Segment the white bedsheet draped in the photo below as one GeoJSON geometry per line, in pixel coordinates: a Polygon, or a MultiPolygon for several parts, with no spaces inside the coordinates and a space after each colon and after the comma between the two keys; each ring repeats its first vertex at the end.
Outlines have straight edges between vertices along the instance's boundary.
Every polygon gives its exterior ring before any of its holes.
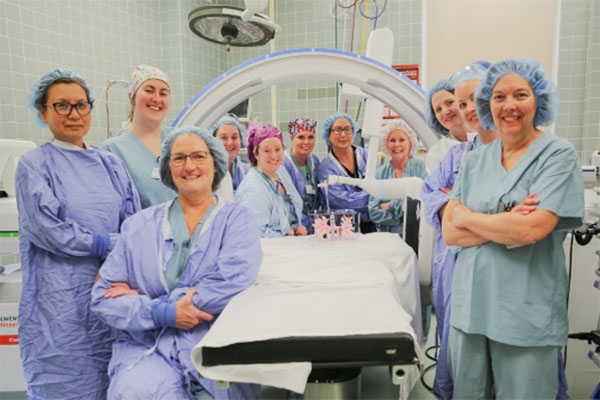
{"type": "Polygon", "coordinates": [[[348,240],[323,241],[312,236],[262,239],[263,261],[256,284],[238,295],[232,300],[206,335],[193,350],[192,358],[199,372],[205,377],[217,380],[258,383],[287,389],[302,393],[311,369],[311,363],[295,363],[231,365],[202,367],[202,347],[220,347],[236,343],[288,337],[341,336],[406,332],[414,338],[417,356],[421,357],[421,320],[418,271],[415,254],[395,233],[375,233],[366,235],[356,234],[348,240]]]}

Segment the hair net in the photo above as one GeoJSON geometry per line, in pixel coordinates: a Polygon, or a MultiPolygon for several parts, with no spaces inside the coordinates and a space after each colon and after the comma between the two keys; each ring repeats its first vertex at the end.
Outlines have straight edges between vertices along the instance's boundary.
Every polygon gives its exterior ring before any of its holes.
{"type": "Polygon", "coordinates": [[[392,131],[399,130],[406,132],[409,139],[411,143],[411,147],[409,152],[409,156],[412,157],[416,153],[418,146],[418,140],[417,136],[410,126],[402,119],[394,119],[382,128],[382,139],[381,143],[382,149],[385,154],[389,156],[387,146],[387,142],[389,135],[392,131]]]}
{"type": "Polygon", "coordinates": [[[282,133],[279,129],[272,125],[258,126],[260,125],[254,125],[247,130],[248,138],[248,143],[247,154],[249,159],[254,166],[257,162],[254,152],[254,150],[258,148],[261,142],[269,138],[276,138],[280,140],[283,145],[283,140],[282,133]]]}
{"type": "Polygon", "coordinates": [[[218,128],[223,125],[234,125],[238,130],[242,147],[247,147],[247,141],[244,135],[244,130],[241,124],[237,118],[230,114],[225,115],[218,121],[214,124],[210,131],[213,136],[216,136],[218,128]]]}
{"type": "Polygon", "coordinates": [[[132,74],[130,79],[128,91],[130,99],[133,98],[138,88],[146,81],[152,79],[158,79],[163,81],[169,86],[168,78],[160,69],[144,64],[139,64],[136,68],[132,74]]]}
{"type": "Polygon", "coordinates": [[[291,120],[288,124],[288,132],[292,140],[298,132],[305,131],[309,131],[315,134],[316,125],[317,127],[317,122],[309,118],[298,118],[291,120]]]}
{"type": "Polygon", "coordinates": [[[472,63],[468,65],[456,74],[453,78],[455,88],[459,86],[463,82],[471,80],[477,80],[482,81],[484,78],[488,68],[490,67],[492,63],[488,61],[484,60],[480,60],[472,63]]]}
{"type": "Polygon", "coordinates": [[[48,89],[54,82],[60,79],[71,79],[80,84],[86,93],[89,102],[93,103],[95,99],[94,93],[84,79],[75,72],[66,68],[58,68],[45,74],[31,86],[29,95],[27,101],[27,105],[36,113],[34,121],[35,124],[41,127],[45,127],[48,125],[43,122],[38,108],[43,105],[41,104],[42,100],[48,89]]]}
{"type": "Polygon", "coordinates": [[[220,140],[212,136],[208,130],[194,126],[182,126],[170,132],[161,145],[162,150],[159,165],[160,178],[163,184],[176,191],[178,190],[173,181],[171,171],[169,164],[171,153],[170,155],[172,145],[177,138],[182,135],[191,134],[198,136],[206,143],[210,153],[214,159],[214,165],[216,170],[212,186],[212,190],[216,189],[228,170],[228,154],[220,140]]]}
{"type": "Polygon", "coordinates": [[[327,117],[324,122],[323,133],[323,138],[327,145],[331,145],[330,138],[329,140],[330,132],[331,128],[335,122],[339,119],[344,118],[350,122],[352,126],[353,130],[353,136],[357,133],[358,129],[358,125],[348,114],[340,112],[332,114],[327,117]]]}
{"type": "Polygon", "coordinates": [[[534,59],[530,58],[528,59],[508,59],[495,63],[489,68],[483,81],[477,88],[475,92],[475,102],[478,116],[484,128],[490,130],[497,130],[491,113],[490,102],[493,90],[499,79],[505,75],[512,74],[517,74],[523,77],[529,84],[535,96],[536,104],[536,112],[533,123],[534,127],[543,126],[548,126],[554,122],[557,112],[560,99],[557,87],[545,74],[538,61],[534,59]]]}
{"type": "Polygon", "coordinates": [[[431,102],[433,95],[440,91],[445,90],[453,93],[455,87],[453,81],[450,79],[443,79],[437,82],[426,91],[425,95],[424,112],[424,116],[427,123],[432,129],[441,134],[445,136],[448,135],[449,131],[441,125],[436,116],[432,106],[431,102]]]}

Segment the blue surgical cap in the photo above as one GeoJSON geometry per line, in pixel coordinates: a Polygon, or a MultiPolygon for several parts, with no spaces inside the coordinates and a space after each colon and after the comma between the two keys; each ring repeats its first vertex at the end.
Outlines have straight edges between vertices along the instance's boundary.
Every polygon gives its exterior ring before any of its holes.
{"type": "Polygon", "coordinates": [[[556,116],[560,99],[557,87],[545,74],[538,61],[530,58],[531,59],[505,59],[490,66],[484,79],[475,92],[475,102],[478,116],[484,128],[488,130],[497,130],[491,113],[490,102],[493,90],[499,79],[505,75],[512,74],[517,74],[523,77],[527,81],[535,96],[536,104],[536,114],[533,122],[534,127],[551,125],[554,121],[556,116]]]}
{"type": "Polygon", "coordinates": [[[455,88],[459,86],[463,82],[471,80],[477,80],[482,81],[484,78],[488,69],[492,63],[488,61],[484,60],[480,60],[472,63],[468,65],[456,74],[453,78],[455,88]]]}
{"type": "Polygon", "coordinates": [[[235,125],[238,130],[242,147],[247,147],[247,141],[243,134],[244,130],[241,124],[237,118],[231,115],[224,115],[220,120],[215,123],[211,129],[210,133],[214,136],[216,136],[216,133],[219,127],[223,125],[235,125]]]}
{"type": "Polygon", "coordinates": [[[451,92],[453,92],[455,88],[453,81],[450,79],[442,79],[429,88],[425,94],[424,113],[425,119],[427,123],[432,129],[441,134],[445,136],[448,135],[449,131],[441,125],[436,116],[431,104],[431,100],[434,94],[440,91],[445,90],[451,92]]]}
{"type": "Polygon", "coordinates": [[[352,126],[353,130],[353,135],[355,135],[358,130],[358,125],[348,114],[340,112],[332,114],[327,117],[324,122],[323,133],[323,138],[327,145],[331,145],[329,137],[331,128],[334,123],[340,118],[344,118],[350,122],[352,126]]]}
{"type": "Polygon", "coordinates": [[[170,132],[161,145],[162,150],[159,165],[159,170],[161,181],[170,188],[176,191],[178,190],[174,183],[169,165],[171,148],[175,140],[181,135],[192,134],[198,136],[206,143],[210,153],[213,156],[215,169],[216,171],[212,186],[213,191],[216,189],[228,170],[228,154],[220,140],[212,136],[208,130],[194,126],[182,126],[170,132]]]}
{"type": "Polygon", "coordinates": [[[93,103],[95,99],[94,93],[85,80],[72,70],[65,68],[58,68],[45,74],[31,86],[29,95],[27,99],[27,106],[31,108],[35,113],[34,125],[35,124],[41,127],[48,126],[42,121],[39,109],[44,95],[50,86],[57,80],[67,78],[72,79],[81,85],[86,93],[89,102],[93,103]]]}

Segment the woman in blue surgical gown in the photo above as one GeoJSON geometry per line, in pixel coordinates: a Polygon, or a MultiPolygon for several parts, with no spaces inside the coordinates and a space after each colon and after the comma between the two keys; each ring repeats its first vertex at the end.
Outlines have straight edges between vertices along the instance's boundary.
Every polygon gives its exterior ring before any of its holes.
{"type": "MultiPolygon", "coordinates": [[[[317,171],[317,176],[320,183],[326,181],[330,175],[335,175],[363,179],[366,172],[367,152],[364,148],[352,145],[353,137],[357,132],[358,126],[350,116],[344,113],[334,113],[325,119],[323,131],[323,137],[329,148],[327,156],[322,160],[317,171]]],[[[374,231],[374,227],[369,217],[368,208],[369,194],[358,187],[340,184],[327,186],[327,191],[321,187],[322,204],[332,210],[341,209],[353,209],[360,217],[360,231],[365,234],[374,231]]]]}
{"type": "MultiPolygon", "coordinates": [[[[404,177],[417,177],[424,179],[427,175],[424,160],[413,158],[418,146],[418,140],[416,135],[404,120],[396,119],[387,124],[383,129],[382,146],[385,154],[390,157],[389,161],[377,170],[375,179],[392,179],[404,177]]],[[[376,225],[378,231],[393,232],[402,235],[403,229],[403,200],[380,201],[382,200],[369,196],[369,216],[376,225]]]]}
{"type": "Polygon", "coordinates": [[[122,162],[114,155],[85,143],[83,139],[90,127],[93,95],[85,81],[74,72],[64,69],[57,69],[45,75],[32,87],[29,104],[37,113],[36,120],[40,126],[48,126],[54,137],[51,141],[25,154],[20,158],[16,174],[16,184],[23,284],[19,308],[19,342],[29,399],[105,399],[108,383],[107,368],[114,336],[112,330],[89,311],[91,290],[102,262],[116,242],[121,223],[140,208],[138,195],[122,162]]]}
{"type": "Polygon", "coordinates": [[[473,98],[475,89],[484,76],[490,63],[486,61],[477,61],[467,66],[454,77],[452,84],[454,88],[455,106],[459,111],[461,117],[467,124],[470,130],[476,131],[477,135],[466,142],[458,144],[450,149],[438,167],[425,179],[421,192],[424,208],[426,221],[433,227],[438,234],[434,249],[432,287],[440,349],[438,356],[436,371],[433,387],[433,392],[438,399],[452,399],[452,381],[447,356],[447,341],[449,328],[450,306],[450,292],[456,256],[445,244],[441,235],[441,224],[443,213],[448,202],[448,194],[453,187],[455,178],[464,160],[469,152],[493,141],[498,137],[497,131],[485,130],[478,119],[473,98]]]}
{"type": "Polygon", "coordinates": [[[429,126],[441,135],[441,139],[428,150],[426,160],[426,165],[427,173],[432,173],[439,165],[441,161],[451,148],[459,143],[467,142],[469,129],[462,118],[454,98],[455,83],[453,79],[442,79],[430,87],[425,94],[424,116],[429,126]]]}
{"type": "Polygon", "coordinates": [[[227,172],[227,154],[221,142],[206,130],[195,127],[182,127],[173,131],[163,143],[159,174],[163,183],[178,193],[178,197],[166,203],[143,210],[124,223],[120,238],[100,271],[100,278],[92,291],[92,310],[105,322],[121,331],[113,346],[113,355],[109,365],[110,386],[108,392],[108,399],[180,399],[211,398],[224,399],[259,398],[260,385],[232,383],[228,389],[218,389],[213,381],[199,377],[191,359],[191,350],[209,330],[214,317],[219,315],[232,297],[252,284],[256,279],[262,255],[256,222],[250,210],[240,204],[224,201],[214,196],[213,191],[227,172]]]}
{"type": "Polygon", "coordinates": [[[129,85],[129,99],[131,103],[131,109],[127,126],[118,135],[106,140],[101,147],[115,154],[124,161],[130,173],[138,191],[143,208],[162,203],[176,196],[175,192],[161,183],[159,179],[158,164],[161,143],[170,130],[161,126],[170,106],[170,87],[166,76],[160,69],[141,63],[132,74],[129,85]]]}
{"type": "Polygon", "coordinates": [[[309,232],[313,232],[313,217],[309,214],[319,208],[320,203],[317,188],[317,179],[316,172],[320,162],[317,156],[313,152],[315,144],[315,137],[316,121],[306,118],[296,118],[288,123],[288,132],[291,138],[291,150],[286,150],[283,164],[290,175],[298,192],[302,198],[303,202],[302,219],[302,224],[309,232]]]}
{"type": "Polygon", "coordinates": [[[225,115],[213,126],[211,131],[213,135],[221,140],[228,154],[228,171],[231,176],[232,188],[234,194],[249,169],[248,164],[241,159],[239,155],[241,148],[246,146],[246,141],[243,134],[243,127],[236,117],[232,115],[225,115]]]}
{"type": "Polygon", "coordinates": [[[491,398],[493,390],[497,399],[532,398],[555,398],[558,388],[557,360],[560,347],[566,345],[568,329],[566,302],[568,284],[562,243],[568,230],[581,225],[583,215],[583,182],[579,161],[572,145],[567,141],[537,128],[553,123],[558,105],[558,93],[556,87],[545,75],[538,62],[531,59],[508,59],[492,65],[475,93],[476,110],[485,129],[498,129],[501,139],[470,153],[457,177],[443,216],[442,230],[445,243],[462,248],[458,254],[452,286],[449,344],[449,354],[455,398],[491,398]],[[535,210],[527,214],[507,212],[534,192],[539,200],[535,210]]]}
{"type": "Polygon", "coordinates": [[[235,195],[235,200],[249,208],[256,216],[261,237],[276,237],[288,235],[302,236],[307,234],[307,230],[302,224],[302,200],[287,170],[282,166],[284,155],[281,131],[272,125],[249,128],[248,143],[248,156],[254,166],[244,178],[235,195]]]}

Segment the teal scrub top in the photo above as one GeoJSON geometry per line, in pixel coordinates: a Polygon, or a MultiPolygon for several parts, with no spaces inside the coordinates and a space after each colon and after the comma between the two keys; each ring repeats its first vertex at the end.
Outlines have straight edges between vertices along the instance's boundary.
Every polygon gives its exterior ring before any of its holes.
{"type": "Polygon", "coordinates": [[[169,291],[172,291],[176,286],[188,263],[190,254],[190,250],[195,244],[204,224],[214,209],[214,204],[210,206],[194,230],[192,236],[190,236],[181,204],[177,197],[172,203],[168,211],[168,221],[170,225],[174,241],[174,246],[173,251],[165,267],[165,278],[169,291]]]}
{"type": "Polygon", "coordinates": [[[317,184],[316,180],[316,176],[315,165],[312,154],[309,155],[306,161],[306,165],[302,166],[298,164],[296,156],[290,152],[289,156],[297,170],[299,171],[304,183],[303,200],[304,210],[311,210],[314,208],[317,184]],[[310,192],[307,189],[307,187],[313,188],[310,192]]]}
{"type": "MultiPolygon", "coordinates": [[[[159,158],[148,149],[131,130],[127,129],[117,136],[112,137],[103,142],[101,146],[102,148],[111,152],[123,160],[130,174],[139,194],[142,208],[145,208],[163,203],[177,196],[177,193],[163,184],[160,180],[159,173],[159,158]]],[[[163,129],[162,134],[163,140],[170,131],[163,129]]]]}
{"type": "Polygon", "coordinates": [[[535,191],[541,203],[536,208],[550,211],[559,216],[559,223],[551,233],[534,244],[509,249],[506,245],[490,242],[461,250],[457,258],[452,287],[451,308],[451,325],[467,333],[484,335],[493,340],[514,346],[562,346],[567,344],[568,324],[566,302],[568,284],[563,247],[567,230],[581,226],[584,210],[584,189],[580,163],[573,147],[568,141],[545,132],[532,143],[513,169],[506,171],[502,165],[502,141],[498,140],[470,152],[456,179],[450,198],[458,200],[474,212],[490,214],[505,212],[505,207],[518,204],[535,191]]]}
{"type": "MultiPolygon", "coordinates": [[[[383,211],[379,206],[383,201],[370,195],[368,203],[369,216],[372,222],[376,223],[377,231],[382,232],[392,232],[402,235],[403,231],[403,199],[389,200],[389,207],[388,211],[383,211]]],[[[425,163],[423,159],[410,158],[401,177],[418,177],[424,180],[427,175],[425,163]]],[[[395,179],[395,172],[391,160],[376,170],[376,179],[380,180],[389,179],[395,179]]]]}

